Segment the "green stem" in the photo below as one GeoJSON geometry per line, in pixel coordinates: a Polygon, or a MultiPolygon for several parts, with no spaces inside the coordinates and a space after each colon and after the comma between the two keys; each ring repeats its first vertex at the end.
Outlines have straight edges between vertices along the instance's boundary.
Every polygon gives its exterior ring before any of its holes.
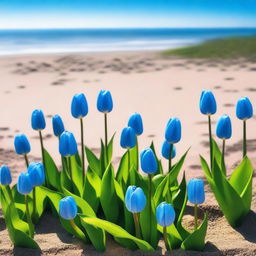
{"type": "Polygon", "coordinates": [[[135,226],[136,237],[140,239],[142,238],[141,236],[141,232],[139,220],[139,213],[133,213],[134,222],[135,226]]]}
{"type": "Polygon", "coordinates": [[[169,248],[167,236],[167,227],[163,227],[163,234],[165,246],[167,251],[169,250],[169,248]]]}
{"type": "Polygon", "coordinates": [[[46,165],[45,160],[44,149],[43,138],[41,130],[39,130],[40,143],[41,147],[42,161],[44,166],[45,172],[45,179],[46,177],[45,181],[46,187],[50,188],[49,187],[48,181],[49,181],[46,168],[47,168],[46,165]]]}
{"type": "Polygon", "coordinates": [[[169,173],[171,171],[172,165],[172,153],[173,149],[173,145],[171,142],[170,147],[170,151],[169,164],[169,173]]]}
{"type": "Polygon", "coordinates": [[[222,157],[221,162],[222,160],[222,166],[223,172],[226,176],[226,172],[225,159],[225,139],[223,139],[222,148],[222,157]]]}
{"type": "Polygon", "coordinates": [[[148,192],[149,194],[148,196],[149,204],[149,229],[151,233],[152,227],[152,175],[150,174],[148,174],[149,182],[148,192]]]}
{"type": "Polygon", "coordinates": [[[107,166],[109,162],[108,155],[108,135],[107,120],[107,113],[104,113],[104,126],[105,130],[104,128],[105,132],[105,145],[106,153],[105,151],[106,156],[107,166]]]}
{"type": "Polygon", "coordinates": [[[243,120],[243,159],[247,154],[247,146],[246,131],[246,120],[243,120]]]}
{"type": "Polygon", "coordinates": [[[198,208],[197,204],[195,204],[194,211],[194,221],[195,221],[194,225],[194,229],[197,230],[198,226],[198,208]]]}
{"type": "Polygon", "coordinates": [[[26,165],[27,169],[29,165],[29,163],[28,158],[26,153],[24,156],[26,165]]]}
{"type": "Polygon", "coordinates": [[[68,169],[70,177],[72,184],[73,186],[73,177],[72,172],[71,161],[71,157],[69,157],[71,156],[67,157],[68,169]]]}
{"type": "Polygon", "coordinates": [[[208,120],[209,136],[210,152],[210,166],[212,170],[212,164],[213,160],[212,157],[213,159],[212,144],[212,136],[211,121],[211,115],[208,115],[208,120]]]}
{"type": "Polygon", "coordinates": [[[28,197],[29,196],[25,195],[25,200],[26,210],[26,214],[27,220],[29,227],[29,233],[31,238],[33,238],[34,232],[33,224],[31,218],[29,210],[28,201],[28,197]]]}
{"type": "Polygon", "coordinates": [[[32,218],[34,222],[34,224],[37,220],[37,216],[36,216],[37,214],[36,207],[37,209],[36,204],[36,187],[34,187],[33,190],[33,207],[32,218]]]}
{"type": "Polygon", "coordinates": [[[83,120],[84,119],[80,118],[80,122],[81,134],[81,146],[82,162],[82,173],[83,185],[85,181],[85,156],[84,141],[84,135],[83,120]]]}
{"type": "Polygon", "coordinates": [[[73,219],[69,220],[69,221],[71,225],[71,226],[76,234],[78,238],[84,241],[85,241],[87,240],[85,235],[77,225],[75,224],[74,219],[73,219]]]}
{"type": "Polygon", "coordinates": [[[6,185],[6,188],[9,195],[9,197],[12,203],[13,202],[14,204],[14,201],[12,193],[9,185],[6,185]]]}
{"type": "Polygon", "coordinates": [[[128,157],[128,171],[130,171],[130,166],[131,168],[130,163],[131,158],[130,153],[130,149],[127,149],[128,157]]]}

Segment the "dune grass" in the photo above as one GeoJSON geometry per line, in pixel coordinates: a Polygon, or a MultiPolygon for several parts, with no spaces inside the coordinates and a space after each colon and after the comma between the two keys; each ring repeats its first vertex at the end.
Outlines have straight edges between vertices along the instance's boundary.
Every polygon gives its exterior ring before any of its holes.
{"type": "Polygon", "coordinates": [[[163,52],[163,56],[177,56],[187,58],[197,58],[218,59],[245,58],[249,59],[256,60],[256,37],[242,37],[244,38],[238,37],[240,38],[234,38],[222,39],[207,41],[198,45],[181,48],[167,50],[163,52]]]}

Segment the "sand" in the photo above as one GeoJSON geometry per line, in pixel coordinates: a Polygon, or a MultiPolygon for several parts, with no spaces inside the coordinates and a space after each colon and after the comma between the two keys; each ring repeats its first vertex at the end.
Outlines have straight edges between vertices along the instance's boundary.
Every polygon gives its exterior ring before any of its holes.
{"type": "MultiPolygon", "coordinates": [[[[227,164],[229,171],[240,161],[241,155],[242,122],[235,118],[235,104],[240,97],[247,96],[256,103],[256,64],[242,59],[236,60],[190,60],[174,58],[163,58],[158,52],[134,52],[132,53],[110,53],[66,55],[45,55],[0,57],[1,97],[0,106],[1,112],[0,135],[0,164],[7,164],[11,167],[15,181],[19,172],[25,170],[25,164],[23,159],[15,154],[13,146],[14,136],[21,132],[27,134],[30,139],[32,148],[30,160],[40,160],[40,149],[37,131],[33,131],[30,126],[31,112],[36,108],[42,109],[46,115],[47,127],[43,132],[45,140],[45,146],[59,164],[60,159],[58,152],[58,140],[52,134],[51,117],[55,114],[60,114],[63,118],[67,130],[74,132],[79,142],[79,121],[71,117],[70,108],[71,99],[74,94],[81,92],[85,93],[89,104],[89,113],[85,120],[85,137],[86,145],[93,149],[95,153],[99,153],[100,137],[103,137],[103,115],[97,111],[96,106],[97,95],[100,89],[107,89],[111,91],[114,101],[114,109],[109,115],[109,130],[111,135],[116,131],[113,162],[116,166],[124,150],[119,147],[120,133],[121,129],[126,126],[129,116],[136,111],[142,115],[144,123],[144,133],[139,138],[140,148],[148,147],[153,139],[159,156],[165,128],[168,119],[172,117],[180,117],[182,124],[182,140],[177,145],[177,159],[191,146],[189,154],[184,165],[184,170],[188,179],[195,177],[204,177],[200,167],[199,154],[208,157],[207,117],[201,115],[198,107],[201,90],[209,89],[214,91],[218,105],[217,114],[213,116],[213,129],[215,133],[215,122],[221,114],[228,114],[232,117],[233,125],[233,137],[227,141],[227,164]]],[[[240,229],[236,230],[232,229],[221,214],[212,193],[207,187],[206,203],[202,206],[209,212],[210,218],[205,252],[193,254],[192,252],[175,251],[170,255],[256,255],[256,218],[252,212],[240,229]]],[[[99,255],[91,246],[83,246],[63,230],[56,219],[46,214],[37,229],[36,241],[41,245],[42,253],[21,249],[13,249],[7,235],[3,219],[0,216],[0,235],[2,242],[0,246],[0,255],[99,255]]],[[[248,123],[248,155],[255,165],[256,138],[255,133],[256,121],[253,117],[248,123]]],[[[109,238],[107,251],[104,255],[146,255],[141,252],[132,252],[122,248],[109,238]]],[[[164,251],[162,241],[158,250],[153,255],[161,255],[164,251]]],[[[191,225],[191,217],[188,212],[186,218],[187,226],[191,225]]],[[[252,210],[256,209],[254,196],[252,210]]],[[[163,159],[163,164],[167,169],[167,161],[163,159]]]]}

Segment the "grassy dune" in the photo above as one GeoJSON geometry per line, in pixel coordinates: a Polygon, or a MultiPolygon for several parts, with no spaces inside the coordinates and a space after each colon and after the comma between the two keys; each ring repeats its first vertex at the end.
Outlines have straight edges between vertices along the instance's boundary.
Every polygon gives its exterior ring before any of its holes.
{"type": "Polygon", "coordinates": [[[222,39],[207,41],[201,44],[193,46],[175,49],[167,50],[163,52],[163,56],[173,56],[173,55],[182,57],[187,58],[214,58],[212,59],[220,58],[224,59],[233,58],[238,58],[242,57],[250,59],[256,60],[256,37],[246,37],[242,38],[241,37],[237,38],[222,39]]]}

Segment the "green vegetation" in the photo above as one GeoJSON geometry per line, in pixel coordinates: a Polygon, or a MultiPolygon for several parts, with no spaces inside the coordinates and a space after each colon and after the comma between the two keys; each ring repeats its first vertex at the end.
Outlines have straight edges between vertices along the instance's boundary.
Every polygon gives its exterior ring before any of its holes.
{"type": "Polygon", "coordinates": [[[176,49],[167,50],[163,52],[163,56],[178,56],[186,58],[209,58],[216,59],[220,58],[224,59],[237,58],[243,57],[242,58],[252,59],[256,60],[256,37],[243,37],[245,38],[238,37],[240,38],[235,38],[223,39],[213,40],[202,43],[198,45],[187,47],[176,49]]]}

